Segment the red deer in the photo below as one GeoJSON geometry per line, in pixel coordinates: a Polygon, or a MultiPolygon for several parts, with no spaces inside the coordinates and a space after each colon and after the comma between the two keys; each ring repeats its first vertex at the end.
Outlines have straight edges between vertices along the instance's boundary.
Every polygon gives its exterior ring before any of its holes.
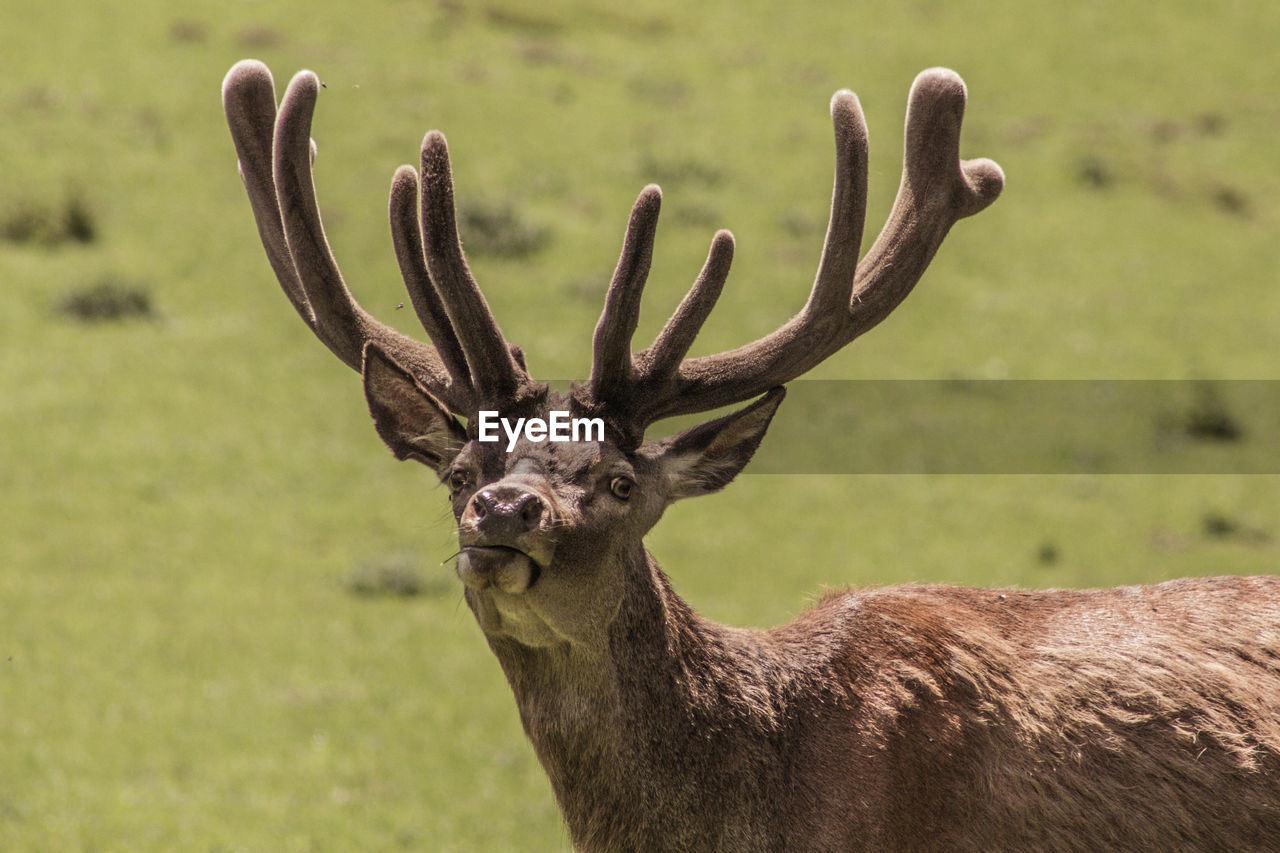
{"type": "Polygon", "coordinates": [[[400,167],[389,193],[391,229],[402,275],[431,345],[394,332],[361,309],[344,284],[322,228],[312,181],[310,127],[319,81],[310,71],[295,75],[278,108],[268,68],[248,60],[233,67],[224,83],[224,104],[262,243],[280,284],[305,323],[347,365],[360,372],[375,428],[397,458],[421,461],[449,487],[461,550],[456,565],[464,595],[511,686],[526,733],[550,779],[573,842],[582,851],[1097,851],[1280,850],[1280,582],[1275,578],[1211,578],[1100,590],[1023,591],[914,585],[830,594],[787,625],[761,631],[726,627],[700,617],[675,592],[641,540],[671,502],[724,488],[749,461],[783,398],[783,387],[883,320],[913,288],[956,220],[983,210],[1002,191],[1003,174],[992,161],[958,159],[966,90],[958,75],[938,68],[919,74],[909,95],[903,176],[888,223],[860,262],[867,180],[867,135],[858,99],[844,90],[831,100],[837,158],[829,227],[808,302],[775,332],[729,352],[686,358],[727,277],[734,243],[728,231],[716,233],[702,273],[650,347],[631,351],[661,200],[657,186],[645,187],[635,204],[596,331],[590,378],[562,394],[531,378],[522,350],[507,343],[466,263],[457,231],[450,164],[443,134],[426,134],[419,168],[400,167]],[[745,408],[660,440],[644,440],[647,426],[669,416],[702,412],[749,400],[745,408]],[[542,441],[556,415],[599,424],[603,434],[573,441],[542,441]],[[545,422],[496,441],[480,440],[481,412],[488,425],[545,422]]]}

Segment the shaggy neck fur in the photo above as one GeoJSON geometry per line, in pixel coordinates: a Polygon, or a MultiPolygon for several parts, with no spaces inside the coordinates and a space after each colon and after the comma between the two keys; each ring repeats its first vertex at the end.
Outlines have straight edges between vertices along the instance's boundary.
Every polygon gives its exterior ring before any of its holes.
{"type": "Polygon", "coordinates": [[[822,680],[822,648],[809,649],[807,661],[795,659],[773,633],[727,628],[699,617],[673,590],[649,553],[638,548],[628,561],[629,590],[607,636],[607,647],[564,646],[537,651],[500,638],[490,642],[513,688],[525,728],[549,776],[576,845],[583,850],[780,850],[785,833],[777,821],[776,793],[789,785],[782,753],[790,713],[788,694],[798,693],[796,680],[808,682],[811,689],[822,680]]]}

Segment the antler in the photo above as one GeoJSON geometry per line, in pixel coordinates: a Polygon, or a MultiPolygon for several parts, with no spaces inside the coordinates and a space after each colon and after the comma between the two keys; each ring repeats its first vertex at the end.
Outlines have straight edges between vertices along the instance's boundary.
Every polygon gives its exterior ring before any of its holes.
{"type": "MultiPolygon", "coordinates": [[[[666,417],[709,410],[751,398],[798,377],[883,320],[913,289],[954,222],[989,206],[1003,188],[1003,173],[992,160],[959,160],[959,138],[966,96],[963,80],[947,69],[930,69],[917,76],[908,101],[903,177],[889,220],[860,265],[857,256],[864,226],[867,189],[867,131],[858,100],[850,90],[838,91],[831,101],[837,158],[829,224],[814,284],[804,308],[773,333],[731,351],[690,359],[685,357],[723,288],[732,259],[734,241],[729,231],[717,231],[701,274],[649,349],[632,354],[631,346],[650,263],[661,198],[658,186],[646,186],[633,207],[620,257],[594,337],[591,382],[574,390],[578,405],[605,416],[628,446],[638,445],[648,424],[666,417]]],[[[435,347],[407,337],[374,319],[357,304],[343,281],[324,234],[312,182],[310,127],[319,81],[310,71],[295,74],[276,113],[273,78],[264,64],[246,60],[232,67],[223,84],[224,105],[262,242],[282,288],[311,330],[345,363],[360,371],[366,346],[378,346],[456,413],[470,416],[483,407],[506,408],[544,388],[529,377],[520,349],[507,343],[467,265],[458,236],[447,147],[442,133],[427,133],[421,148],[421,195],[417,171],[405,165],[394,174],[390,196],[391,229],[398,261],[415,310],[435,347]]]]}
{"type": "Polygon", "coordinates": [[[732,256],[733,238],[726,230],[717,233],[700,276],[650,348],[633,355],[629,350],[651,255],[661,196],[657,186],[645,187],[632,210],[623,249],[594,338],[595,359],[589,386],[577,389],[580,402],[606,414],[628,443],[639,443],[648,424],[666,417],[709,410],[744,400],[798,377],[883,320],[912,290],[955,221],[983,210],[1001,193],[1004,174],[991,159],[959,160],[959,138],[967,92],[960,77],[947,69],[932,69],[917,75],[908,102],[903,177],[889,220],[860,265],[857,258],[863,232],[867,186],[867,131],[857,96],[843,89],[830,102],[837,152],[834,190],[827,233],[815,281],[804,308],[773,333],[731,351],[690,359],[684,357],[722,290],[732,256]]]}
{"type": "Polygon", "coordinates": [[[269,70],[260,62],[248,60],[235,64],[222,84],[224,107],[263,246],[282,289],[314,334],[347,365],[360,372],[366,346],[377,345],[455,412],[468,416],[484,406],[508,404],[533,386],[518,348],[508,346],[466,263],[456,230],[451,173],[444,136],[435,131],[427,135],[422,145],[422,220],[417,216],[418,178],[413,167],[400,167],[391,185],[390,218],[396,253],[415,311],[435,346],[416,341],[377,321],[360,307],[347,288],[327,242],[316,201],[311,169],[315,151],[309,132],[319,83],[313,72],[299,72],[289,84],[277,114],[274,83],[269,70]]]}

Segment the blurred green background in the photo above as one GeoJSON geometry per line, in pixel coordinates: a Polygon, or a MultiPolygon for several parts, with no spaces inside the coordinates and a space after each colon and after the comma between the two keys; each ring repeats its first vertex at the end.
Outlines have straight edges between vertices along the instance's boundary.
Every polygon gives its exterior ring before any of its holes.
{"type": "MultiPolygon", "coordinates": [[[[1008,188],[992,209],[957,225],[918,290],[890,320],[813,374],[819,378],[1280,379],[1280,59],[1280,6],[1260,0],[1048,4],[875,2],[446,2],[0,2],[0,815],[0,850],[556,850],[568,846],[549,788],[521,732],[512,700],[451,575],[452,532],[443,491],[419,467],[395,464],[370,428],[355,376],[311,338],[273,282],[238,178],[218,94],[225,70],[244,56],[266,60],[282,85],[303,66],[327,81],[316,113],[317,185],[332,244],[358,299],[377,316],[413,332],[384,220],[388,179],[433,126],[450,136],[463,229],[473,266],[509,338],[524,345],[536,374],[567,379],[586,372],[592,329],[634,194],[649,180],[663,184],[665,209],[639,338],[653,335],[696,273],[717,226],[738,236],[734,275],[695,352],[723,350],[773,329],[803,302],[822,241],[833,165],[827,99],[841,86],[860,93],[872,138],[869,244],[897,189],[906,90],[919,69],[944,64],[962,73],[971,91],[962,152],[1001,163],[1008,188]]],[[[724,494],[676,508],[647,540],[684,595],[705,614],[740,625],[786,621],[828,585],[934,581],[1031,586],[1121,584],[1189,574],[1274,572],[1280,565],[1280,478],[1272,476],[745,476],[724,494]]]]}

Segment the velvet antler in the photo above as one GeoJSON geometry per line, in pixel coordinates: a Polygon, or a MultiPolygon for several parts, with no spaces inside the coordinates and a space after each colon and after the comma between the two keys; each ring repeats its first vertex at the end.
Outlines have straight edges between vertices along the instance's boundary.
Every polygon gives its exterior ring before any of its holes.
{"type": "Polygon", "coordinates": [[[579,394],[612,415],[616,426],[638,443],[646,425],[665,417],[709,410],[750,398],[798,377],[883,320],[912,290],[955,221],[984,209],[1001,193],[1004,174],[991,160],[961,161],[958,152],[966,89],[957,74],[944,69],[931,69],[917,76],[908,100],[903,178],[888,222],[860,265],[857,256],[863,233],[867,187],[867,131],[857,96],[846,90],[837,93],[830,102],[836,142],[835,182],[828,229],[814,284],[804,308],[773,333],[731,351],[692,359],[683,358],[721,291],[732,254],[732,236],[719,231],[701,275],[651,347],[633,355],[630,349],[661,199],[657,187],[645,187],[633,210],[622,252],[596,332],[595,358],[590,385],[579,394]]]}
{"type": "Polygon", "coordinates": [[[375,320],[357,304],[345,284],[325,237],[310,171],[314,152],[309,130],[320,81],[312,72],[302,71],[292,78],[277,113],[273,78],[265,64],[243,60],[231,69],[223,83],[224,105],[244,180],[266,254],[286,295],[315,335],[349,366],[361,371],[365,346],[373,343],[415,377],[454,412],[469,415],[482,407],[503,405],[532,385],[517,349],[508,346],[465,261],[456,230],[451,173],[445,139],[438,131],[428,134],[422,145],[422,222],[417,211],[418,179],[412,167],[402,167],[393,178],[390,202],[391,226],[396,252],[415,311],[435,346],[416,341],[375,320]]]}
{"type": "MultiPolygon", "coordinates": [[[[646,186],[633,207],[620,256],[594,337],[591,381],[574,392],[581,406],[605,414],[628,446],[638,445],[647,426],[660,418],[709,410],[751,398],[802,375],[884,319],[913,289],[955,221],[986,208],[1003,189],[1003,173],[992,160],[960,160],[959,139],[966,97],[965,85],[953,71],[932,68],[916,77],[908,102],[903,177],[889,220],[866,256],[859,262],[867,193],[867,131],[857,96],[843,89],[830,101],[836,147],[835,180],[829,223],[814,283],[805,307],[773,333],[731,351],[689,359],[686,355],[724,286],[733,254],[733,237],[725,230],[716,234],[701,274],[650,347],[636,354],[630,350],[651,258],[662,195],[657,186],[646,186]]],[[[245,60],[231,69],[224,83],[224,103],[245,182],[267,255],[284,291],[311,330],[348,365],[360,370],[365,346],[374,343],[455,412],[469,416],[482,407],[502,408],[537,388],[524,367],[522,354],[505,339],[466,263],[457,231],[449,157],[443,134],[432,130],[422,144],[420,173],[407,165],[396,172],[389,197],[394,247],[415,311],[435,346],[415,341],[376,321],[357,304],[344,283],[325,237],[312,185],[310,123],[319,83],[312,72],[301,72],[290,82],[277,115],[272,75],[262,63],[245,60]]]]}

